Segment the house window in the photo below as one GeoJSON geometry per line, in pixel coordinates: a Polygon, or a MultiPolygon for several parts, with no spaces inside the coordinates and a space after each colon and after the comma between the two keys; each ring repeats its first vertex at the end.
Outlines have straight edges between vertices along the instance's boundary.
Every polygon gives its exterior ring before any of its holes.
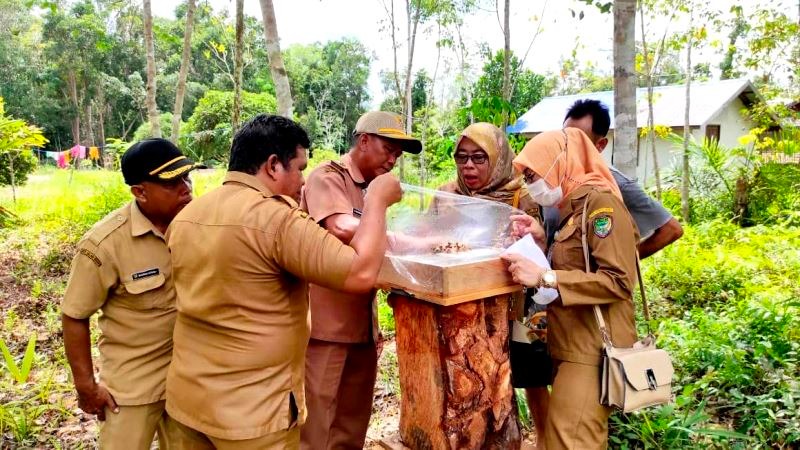
{"type": "Polygon", "coordinates": [[[720,125],[707,125],[705,135],[706,137],[709,141],[714,140],[719,143],[720,135],[720,125]]]}

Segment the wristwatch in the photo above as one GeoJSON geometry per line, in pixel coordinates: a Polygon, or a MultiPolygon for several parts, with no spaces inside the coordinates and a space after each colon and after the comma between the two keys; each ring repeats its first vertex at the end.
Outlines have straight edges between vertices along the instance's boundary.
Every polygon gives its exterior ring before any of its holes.
{"type": "Polygon", "coordinates": [[[539,287],[550,288],[555,288],[557,283],[556,273],[552,270],[547,270],[543,272],[539,281],[539,287]]]}

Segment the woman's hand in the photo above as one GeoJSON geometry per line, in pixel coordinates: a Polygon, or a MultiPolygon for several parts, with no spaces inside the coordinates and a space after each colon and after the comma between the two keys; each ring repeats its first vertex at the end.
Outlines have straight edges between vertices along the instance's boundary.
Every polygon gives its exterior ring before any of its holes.
{"type": "Polygon", "coordinates": [[[528,287],[537,287],[545,269],[541,267],[532,261],[518,254],[511,253],[500,256],[502,259],[509,263],[508,269],[511,274],[514,281],[528,287]]]}
{"type": "Polygon", "coordinates": [[[510,217],[512,224],[512,237],[521,238],[530,233],[536,242],[541,245],[545,244],[546,238],[545,231],[538,221],[529,215],[519,214],[515,214],[510,217]]]}

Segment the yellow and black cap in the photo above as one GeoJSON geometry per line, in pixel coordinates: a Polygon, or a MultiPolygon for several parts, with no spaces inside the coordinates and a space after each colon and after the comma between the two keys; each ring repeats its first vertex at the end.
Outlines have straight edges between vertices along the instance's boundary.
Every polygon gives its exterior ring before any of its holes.
{"type": "Polygon", "coordinates": [[[359,118],[355,127],[353,134],[356,135],[364,133],[377,135],[385,138],[394,140],[401,144],[403,151],[414,154],[419,154],[422,150],[421,142],[417,139],[410,135],[406,134],[402,118],[398,115],[393,113],[382,111],[372,111],[364,114],[359,118]]]}
{"type": "Polygon", "coordinates": [[[121,168],[126,185],[135,185],[145,181],[168,181],[182,176],[196,168],[205,168],[205,166],[197,163],[185,156],[177,146],[168,140],[160,138],[153,138],[140,141],[132,145],[123,155],[121,159],[121,168]]]}

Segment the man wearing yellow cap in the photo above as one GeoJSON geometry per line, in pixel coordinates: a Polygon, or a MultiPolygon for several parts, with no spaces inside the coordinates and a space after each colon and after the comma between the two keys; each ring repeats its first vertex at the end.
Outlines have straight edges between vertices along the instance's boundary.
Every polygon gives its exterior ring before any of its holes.
{"type": "MultiPolygon", "coordinates": [[[[311,284],[310,288],[311,336],[306,355],[306,398],[308,417],[301,431],[301,448],[312,450],[335,449],[362,449],[365,439],[372,407],[373,391],[377,373],[378,344],[380,339],[374,291],[359,295],[348,294],[311,284]]],[[[321,165],[309,175],[300,206],[322,226],[346,244],[352,239],[358,226],[368,186],[377,176],[391,171],[403,152],[418,154],[422,149],[420,141],[406,134],[400,116],[388,112],[374,111],[363,114],[357,122],[350,151],[338,161],[330,161],[321,165]]]]}

